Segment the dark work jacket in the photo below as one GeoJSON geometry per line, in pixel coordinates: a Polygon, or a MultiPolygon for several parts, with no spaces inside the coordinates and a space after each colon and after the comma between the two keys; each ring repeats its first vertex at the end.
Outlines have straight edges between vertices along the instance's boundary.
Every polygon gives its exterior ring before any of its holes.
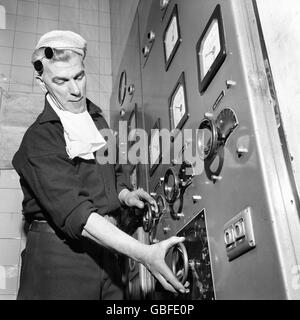
{"type": "MultiPolygon", "coordinates": [[[[72,239],[80,239],[83,228],[92,212],[96,212],[102,215],[119,213],[121,205],[117,195],[124,188],[132,189],[127,175],[120,165],[109,164],[99,165],[96,160],[85,160],[78,157],[71,160],[66,153],[66,145],[62,125],[59,118],[45,98],[45,108],[25,134],[18,150],[14,156],[12,163],[20,177],[20,183],[24,194],[23,211],[25,218],[29,223],[33,220],[46,220],[56,228],[65,236],[72,239]]],[[[87,109],[98,129],[109,128],[102,115],[100,109],[87,99],[87,109]]]]}

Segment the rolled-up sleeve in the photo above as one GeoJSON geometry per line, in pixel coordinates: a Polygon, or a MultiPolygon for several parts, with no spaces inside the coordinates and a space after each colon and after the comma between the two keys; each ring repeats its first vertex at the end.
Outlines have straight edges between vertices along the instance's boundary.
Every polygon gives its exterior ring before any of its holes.
{"type": "Polygon", "coordinates": [[[50,154],[39,156],[29,158],[27,162],[20,171],[29,185],[40,205],[49,215],[55,225],[70,238],[77,239],[81,238],[82,230],[92,212],[96,210],[88,191],[82,184],[77,174],[73,162],[67,158],[65,154],[50,154]]]}

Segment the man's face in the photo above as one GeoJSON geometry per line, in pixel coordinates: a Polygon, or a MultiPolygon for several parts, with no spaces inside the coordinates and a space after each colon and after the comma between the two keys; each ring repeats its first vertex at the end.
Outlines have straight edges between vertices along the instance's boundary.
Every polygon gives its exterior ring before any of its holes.
{"type": "Polygon", "coordinates": [[[75,53],[68,61],[58,61],[45,64],[42,78],[43,82],[42,84],[55,100],[59,102],[60,106],[65,110],[74,113],[80,113],[86,110],[86,78],[84,68],[81,57],[75,53]]]}

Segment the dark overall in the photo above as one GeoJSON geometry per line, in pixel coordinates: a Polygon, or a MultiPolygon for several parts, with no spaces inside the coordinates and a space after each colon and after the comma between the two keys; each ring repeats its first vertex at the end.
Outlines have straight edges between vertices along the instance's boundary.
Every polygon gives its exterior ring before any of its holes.
{"type": "MultiPolygon", "coordinates": [[[[54,111],[45,98],[45,107],[43,112],[25,134],[22,143],[13,160],[13,164],[20,177],[20,183],[24,194],[23,207],[23,213],[26,221],[29,225],[26,247],[22,254],[22,261],[20,285],[17,299],[123,299],[123,290],[117,256],[94,242],[85,238],[81,234],[89,216],[92,212],[117,218],[120,213],[120,203],[117,194],[124,188],[131,189],[127,174],[123,172],[121,167],[110,164],[101,165],[95,160],[86,160],[79,158],[69,159],[65,149],[65,143],[62,124],[54,111]]],[[[93,119],[98,129],[108,128],[107,124],[101,114],[100,109],[87,100],[88,111],[93,119]]]]}

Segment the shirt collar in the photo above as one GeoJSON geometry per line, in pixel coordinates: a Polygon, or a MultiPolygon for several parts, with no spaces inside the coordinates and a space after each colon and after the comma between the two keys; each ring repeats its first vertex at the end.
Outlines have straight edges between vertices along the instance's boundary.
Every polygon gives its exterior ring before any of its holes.
{"type": "MultiPolygon", "coordinates": [[[[60,121],[59,117],[50,105],[45,95],[45,106],[43,111],[40,117],[39,123],[41,124],[46,122],[57,121],[61,122],[60,121]]],[[[91,116],[93,118],[101,115],[101,109],[94,104],[88,99],[86,99],[87,106],[87,110],[91,116]]]]}

